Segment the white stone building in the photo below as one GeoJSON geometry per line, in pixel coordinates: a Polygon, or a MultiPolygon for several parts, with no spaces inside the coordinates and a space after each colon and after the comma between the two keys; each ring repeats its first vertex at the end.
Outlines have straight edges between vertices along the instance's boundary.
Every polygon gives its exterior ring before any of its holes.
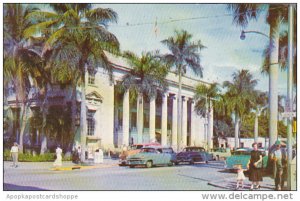
{"type": "MultiPolygon", "coordinates": [[[[122,80],[122,77],[130,70],[130,66],[124,58],[114,56],[107,54],[110,62],[113,67],[114,84],[110,82],[108,73],[101,68],[97,68],[93,73],[86,73],[86,84],[85,86],[87,117],[82,125],[86,125],[86,149],[92,152],[101,147],[105,149],[121,148],[123,145],[127,146],[132,143],[141,143],[155,141],[159,142],[163,145],[172,146],[176,151],[178,142],[177,129],[177,108],[178,78],[175,74],[170,72],[166,78],[169,85],[168,90],[163,97],[157,97],[155,101],[150,102],[144,98],[144,122],[143,135],[138,137],[137,130],[137,103],[130,103],[130,93],[118,94],[116,87],[117,83],[122,80]]],[[[197,115],[194,110],[195,102],[193,101],[195,86],[200,83],[209,84],[193,78],[182,77],[182,138],[182,146],[194,145],[208,147],[212,148],[213,124],[213,116],[212,114],[207,122],[204,117],[197,115]]],[[[70,102],[72,92],[53,87],[48,93],[49,104],[65,105],[70,102]]],[[[80,100],[80,88],[77,92],[77,105],[75,145],[81,144],[82,136],[80,133],[80,109],[80,100]]],[[[8,105],[13,108],[15,96],[9,97],[8,105]]],[[[40,105],[38,103],[31,106],[32,110],[40,105]]],[[[29,97],[34,98],[34,91],[29,97]]],[[[40,135],[37,131],[36,135],[40,135]]]]}

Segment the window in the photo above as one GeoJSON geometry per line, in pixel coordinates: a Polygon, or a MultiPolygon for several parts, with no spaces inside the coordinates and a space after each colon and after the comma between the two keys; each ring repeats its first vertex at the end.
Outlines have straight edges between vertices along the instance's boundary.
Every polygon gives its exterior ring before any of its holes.
{"type": "Polygon", "coordinates": [[[93,73],[89,72],[88,75],[89,73],[88,80],[88,84],[95,84],[95,73],[93,73]]]}
{"type": "Polygon", "coordinates": [[[88,109],[87,120],[87,134],[88,136],[92,136],[94,135],[95,125],[95,121],[94,117],[95,111],[89,110],[88,109]]]}

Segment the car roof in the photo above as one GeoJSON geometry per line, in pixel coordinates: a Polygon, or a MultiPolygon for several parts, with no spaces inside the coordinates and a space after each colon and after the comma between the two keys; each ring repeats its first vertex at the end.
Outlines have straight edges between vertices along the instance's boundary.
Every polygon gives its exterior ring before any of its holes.
{"type": "Polygon", "coordinates": [[[204,147],[192,146],[188,146],[184,148],[197,148],[206,149],[204,147]]]}

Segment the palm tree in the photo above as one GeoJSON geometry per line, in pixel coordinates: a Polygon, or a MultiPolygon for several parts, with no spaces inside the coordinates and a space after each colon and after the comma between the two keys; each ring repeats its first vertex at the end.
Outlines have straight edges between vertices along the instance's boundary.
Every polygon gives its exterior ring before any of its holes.
{"type": "Polygon", "coordinates": [[[259,123],[258,122],[258,117],[262,114],[260,113],[266,111],[266,109],[268,105],[268,98],[267,93],[259,91],[255,91],[254,94],[254,96],[255,104],[253,109],[255,110],[255,114],[254,131],[254,138],[255,142],[257,142],[258,136],[259,130],[258,132],[258,127],[259,123]]]}
{"type": "Polygon", "coordinates": [[[223,109],[222,104],[218,104],[218,103],[221,98],[221,96],[219,86],[217,83],[213,83],[210,85],[200,84],[196,86],[196,90],[195,93],[194,98],[196,102],[195,107],[198,113],[205,117],[208,121],[208,125],[206,128],[208,150],[212,148],[212,141],[208,139],[212,139],[212,134],[208,129],[214,123],[210,121],[210,117],[212,114],[212,106],[215,105],[214,108],[219,109],[220,113],[223,109]],[[215,104],[212,104],[212,101],[216,101],[215,104]]]}
{"type": "MultiPolygon", "coordinates": [[[[126,90],[130,90],[137,94],[138,105],[137,122],[138,140],[139,144],[142,140],[143,128],[144,123],[143,116],[143,96],[146,95],[150,100],[154,100],[159,94],[163,95],[167,89],[167,83],[165,79],[168,72],[168,68],[166,64],[162,64],[159,58],[149,52],[145,53],[144,52],[140,58],[132,52],[125,52],[124,57],[128,59],[132,67],[129,73],[125,75],[122,79],[121,86],[126,90]]],[[[154,140],[155,136],[150,136],[150,140],[154,140]]]]}
{"type": "Polygon", "coordinates": [[[255,104],[254,101],[254,88],[257,84],[257,80],[253,79],[253,77],[248,70],[241,70],[232,74],[233,80],[232,82],[226,80],[223,84],[224,88],[227,89],[226,95],[227,101],[227,109],[234,114],[235,120],[235,148],[239,147],[238,146],[239,127],[241,119],[242,116],[250,111],[251,107],[252,109],[255,104]]]}
{"type": "MultiPolygon", "coordinates": [[[[43,78],[43,62],[39,51],[24,38],[24,33],[27,28],[32,25],[25,17],[37,9],[30,6],[26,6],[21,4],[4,4],[4,79],[4,85],[12,85],[16,96],[16,103],[19,108],[20,106],[20,119],[19,141],[20,151],[23,152],[23,138],[26,125],[28,122],[28,118],[27,114],[30,102],[28,100],[28,96],[32,85],[41,86],[43,78]]],[[[32,42],[36,37],[31,37],[32,42]]]]}
{"type": "Polygon", "coordinates": [[[278,109],[277,105],[278,99],[278,90],[277,86],[278,80],[279,56],[279,42],[281,26],[282,22],[287,19],[287,5],[281,4],[269,4],[268,6],[265,4],[229,4],[227,9],[231,10],[234,15],[233,23],[244,28],[247,26],[250,20],[257,19],[260,13],[266,8],[268,13],[266,21],[270,25],[269,60],[268,64],[269,68],[269,106],[270,110],[269,129],[270,144],[274,144],[277,138],[277,119],[278,109]]]}
{"type": "MultiPolygon", "coordinates": [[[[37,33],[41,33],[46,30],[50,36],[45,43],[43,50],[43,55],[49,55],[49,60],[47,65],[51,67],[58,75],[57,80],[73,80],[73,85],[81,87],[81,116],[80,120],[81,138],[81,146],[84,151],[86,144],[86,121],[85,90],[85,75],[88,68],[93,71],[96,67],[100,66],[108,72],[111,82],[113,79],[112,68],[104,51],[118,54],[119,48],[119,43],[116,37],[107,30],[108,23],[117,23],[118,16],[116,12],[111,9],[107,9],[99,8],[91,9],[91,4],[50,4],[53,8],[55,12],[43,11],[37,11],[30,14],[27,19],[40,22],[29,27],[25,32],[25,36],[29,37],[37,33]],[[72,74],[72,78],[70,78],[69,74],[72,74]]],[[[82,159],[84,159],[84,152],[82,152],[82,159]]]]}
{"type": "Polygon", "coordinates": [[[178,76],[178,100],[177,121],[178,149],[180,149],[182,145],[182,115],[181,117],[182,111],[182,99],[181,95],[182,85],[182,76],[187,72],[187,68],[190,68],[197,75],[203,76],[203,69],[200,63],[200,51],[205,47],[200,40],[195,42],[191,41],[193,35],[184,30],[179,31],[175,31],[175,36],[170,37],[162,41],[163,44],[167,46],[170,51],[171,52],[162,56],[172,67],[173,65],[176,69],[176,73],[178,76]]]}

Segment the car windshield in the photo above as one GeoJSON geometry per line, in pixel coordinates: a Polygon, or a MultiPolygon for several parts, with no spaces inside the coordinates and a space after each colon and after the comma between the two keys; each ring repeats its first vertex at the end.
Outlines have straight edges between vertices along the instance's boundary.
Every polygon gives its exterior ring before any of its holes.
{"type": "Polygon", "coordinates": [[[171,148],[163,148],[162,151],[164,153],[174,153],[173,149],[171,148]]]}
{"type": "Polygon", "coordinates": [[[205,152],[205,149],[200,147],[188,147],[190,148],[186,148],[185,147],[184,152],[205,152]]]}
{"type": "Polygon", "coordinates": [[[141,152],[146,153],[156,153],[156,150],[153,148],[143,148],[141,151],[141,152]]]}
{"type": "Polygon", "coordinates": [[[144,146],[142,145],[132,145],[131,149],[134,150],[140,149],[144,146]]]}

